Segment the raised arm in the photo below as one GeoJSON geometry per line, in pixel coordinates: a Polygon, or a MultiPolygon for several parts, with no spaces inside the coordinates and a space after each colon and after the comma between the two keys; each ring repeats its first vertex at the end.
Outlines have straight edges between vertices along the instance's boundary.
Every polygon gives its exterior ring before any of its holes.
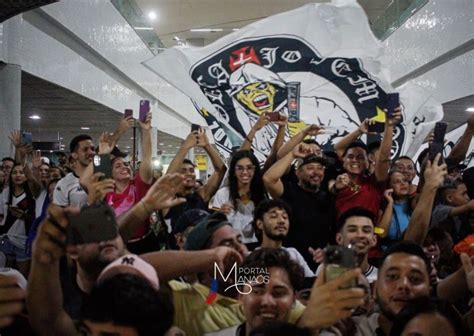
{"type": "Polygon", "coordinates": [[[28,281],[27,305],[29,313],[30,323],[39,335],[78,335],[73,321],[63,309],[63,297],[60,283],[59,268],[59,260],[65,253],[65,230],[67,226],[67,221],[64,214],[64,209],[52,205],[48,210],[50,216],[41,225],[33,246],[33,250],[31,270],[28,281]]]}
{"type": "Polygon", "coordinates": [[[266,115],[266,113],[262,113],[259,117],[257,121],[252,127],[248,134],[246,135],[245,139],[240,148],[240,150],[250,150],[253,142],[254,136],[255,138],[256,133],[269,123],[269,119],[266,115]]]}
{"type": "Polygon", "coordinates": [[[213,249],[198,251],[162,251],[144,254],[139,256],[156,268],[160,281],[166,282],[184,275],[202,272],[213,268],[216,262],[220,269],[225,269],[236,261],[239,265],[243,260],[243,256],[233,248],[220,246],[213,249]]]}
{"type": "Polygon", "coordinates": [[[179,149],[177,153],[171,162],[167,170],[166,174],[171,174],[179,172],[181,166],[189,150],[197,145],[198,137],[198,131],[192,131],[186,138],[183,142],[179,149]]]}
{"type": "Polygon", "coordinates": [[[124,241],[128,241],[140,226],[151,214],[154,211],[170,208],[186,201],[184,198],[176,198],[175,195],[182,186],[184,180],[183,176],[177,173],[173,174],[165,175],[153,184],[146,194],[143,199],[128,211],[117,219],[120,233],[124,241]]]}
{"type": "Polygon", "coordinates": [[[466,155],[474,135],[474,114],[469,117],[467,121],[467,126],[464,132],[450,153],[447,158],[448,159],[453,162],[456,163],[463,161],[466,155]]]}
{"type": "Polygon", "coordinates": [[[153,180],[152,157],[152,152],[151,129],[151,120],[152,116],[151,112],[148,112],[145,123],[139,122],[141,128],[142,148],[142,158],[139,170],[139,174],[143,182],[147,184],[151,184],[153,180]]]}
{"type": "Polygon", "coordinates": [[[347,147],[352,143],[358,140],[363,134],[367,134],[368,132],[368,127],[371,122],[370,119],[366,118],[359,126],[358,128],[344,137],[334,145],[334,150],[338,156],[338,157],[342,158],[344,152],[347,147]]]}
{"type": "Polygon", "coordinates": [[[117,128],[111,136],[114,143],[117,143],[122,136],[129,128],[133,127],[134,123],[134,121],[133,116],[126,117],[124,116],[120,121],[117,127],[117,128]]]}
{"type": "Polygon", "coordinates": [[[393,214],[393,207],[394,201],[392,196],[393,190],[394,189],[388,189],[384,192],[384,196],[387,201],[387,205],[385,209],[382,214],[379,224],[377,226],[383,230],[383,231],[380,235],[381,238],[385,238],[388,234],[390,229],[391,222],[393,214]]]}
{"type": "Polygon", "coordinates": [[[439,165],[441,158],[441,154],[439,154],[435,157],[433,165],[428,159],[425,170],[424,174],[425,183],[421,192],[419,200],[414,210],[412,215],[404,237],[405,240],[410,240],[422,245],[424,241],[429,228],[434,201],[437,190],[443,182],[444,178],[447,174],[447,167],[445,163],[439,165]]]}
{"type": "Polygon", "coordinates": [[[218,189],[225,175],[227,169],[224,162],[214,146],[209,143],[205,130],[201,128],[198,133],[198,139],[197,146],[201,147],[205,150],[208,155],[210,159],[214,169],[214,173],[210,176],[207,182],[199,191],[200,194],[204,201],[209,201],[218,189]]]}
{"type": "Polygon", "coordinates": [[[289,153],[308,136],[316,136],[323,132],[323,128],[317,125],[313,124],[306,127],[294,136],[285,144],[279,149],[277,155],[277,159],[283,158],[285,156],[289,153]]]}
{"type": "Polygon", "coordinates": [[[284,191],[284,186],[281,178],[285,173],[288,169],[293,161],[297,158],[304,158],[308,153],[308,148],[302,143],[297,146],[289,153],[285,156],[279,160],[272,166],[268,170],[263,176],[263,180],[265,187],[272,197],[276,198],[282,196],[284,191]]]}
{"type": "Polygon", "coordinates": [[[380,147],[379,154],[376,160],[375,165],[375,169],[374,173],[377,181],[381,182],[386,180],[388,176],[389,171],[391,162],[390,160],[391,156],[391,149],[393,137],[394,128],[400,121],[402,115],[400,105],[394,110],[393,118],[389,119],[387,116],[385,126],[383,137],[380,147]]]}
{"type": "Polygon", "coordinates": [[[265,162],[262,172],[265,173],[277,160],[277,155],[279,150],[282,146],[284,142],[286,129],[288,122],[288,118],[284,115],[280,115],[280,120],[275,122],[279,127],[278,130],[277,135],[272,146],[271,152],[270,153],[265,162]]]}

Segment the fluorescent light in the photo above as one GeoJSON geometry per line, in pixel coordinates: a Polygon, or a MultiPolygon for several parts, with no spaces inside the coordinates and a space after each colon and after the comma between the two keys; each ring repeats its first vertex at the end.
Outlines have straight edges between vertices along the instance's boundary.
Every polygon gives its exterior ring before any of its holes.
{"type": "Polygon", "coordinates": [[[175,36],[174,35],[173,40],[178,41],[181,39],[177,36],[175,36]]]}
{"type": "Polygon", "coordinates": [[[130,146],[126,146],[127,150],[128,149],[132,148],[130,146]]]}
{"type": "Polygon", "coordinates": [[[41,117],[37,115],[32,115],[28,118],[32,119],[37,120],[41,119],[41,117]]]}
{"type": "Polygon", "coordinates": [[[232,31],[238,31],[240,29],[238,28],[233,28],[232,31]]]}
{"type": "Polygon", "coordinates": [[[149,31],[153,30],[153,27],[132,27],[136,30],[149,30],[149,31]]]}
{"type": "Polygon", "coordinates": [[[201,29],[190,29],[191,32],[219,32],[223,31],[223,29],[217,28],[203,28],[201,29]]]}
{"type": "Polygon", "coordinates": [[[468,107],[466,110],[466,112],[474,112],[474,107],[468,107]]]}
{"type": "Polygon", "coordinates": [[[90,130],[90,127],[81,127],[82,130],[90,130]]]}
{"type": "Polygon", "coordinates": [[[153,21],[154,20],[158,17],[157,16],[156,12],[152,11],[148,12],[147,16],[149,19],[153,21]]]}
{"type": "Polygon", "coordinates": [[[160,146],[163,146],[165,144],[163,143],[159,143],[160,146]]]}

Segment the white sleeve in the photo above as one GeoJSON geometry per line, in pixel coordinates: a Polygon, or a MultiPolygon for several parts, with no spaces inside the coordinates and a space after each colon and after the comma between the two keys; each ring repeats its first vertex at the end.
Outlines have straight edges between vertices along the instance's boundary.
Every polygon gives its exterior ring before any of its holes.
{"type": "Polygon", "coordinates": [[[297,250],[293,248],[287,248],[287,250],[291,250],[290,254],[294,256],[296,262],[303,268],[305,277],[315,277],[315,275],[314,273],[309,267],[303,256],[297,250]]]}
{"type": "Polygon", "coordinates": [[[210,208],[221,208],[223,204],[229,202],[229,192],[227,187],[225,187],[218,190],[215,195],[210,202],[209,205],[210,208]]]}
{"type": "Polygon", "coordinates": [[[53,203],[60,206],[65,207],[69,205],[69,201],[67,195],[68,191],[65,185],[64,184],[64,180],[60,180],[57,184],[54,191],[53,196],[53,203]]]}

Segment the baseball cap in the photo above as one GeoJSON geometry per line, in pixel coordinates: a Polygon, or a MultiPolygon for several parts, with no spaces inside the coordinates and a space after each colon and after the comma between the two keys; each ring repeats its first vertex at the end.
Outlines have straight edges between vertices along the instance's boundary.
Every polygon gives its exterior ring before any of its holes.
{"type": "Polygon", "coordinates": [[[206,217],[210,215],[207,211],[199,209],[191,209],[186,211],[177,219],[174,231],[175,234],[184,232],[188,227],[197,225],[200,222],[206,217]]]}
{"type": "Polygon", "coordinates": [[[185,250],[200,250],[204,249],[204,248],[214,232],[221,227],[225,225],[233,226],[228,222],[226,215],[220,212],[216,212],[211,215],[205,218],[195,226],[193,230],[189,234],[186,241],[185,246],[185,250]]]}
{"type": "Polygon", "coordinates": [[[299,167],[301,167],[304,165],[311,163],[316,163],[321,164],[321,165],[326,167],[327,165],[327,160],[319,156],[312,154],[307,156],[302,159],[300,164],[299,167]]]}
{"type": "Polygon", "coordinates": [[[142,259],[136,255],[132,254],[128,254],[121,257],[110,264],[102,271],[97,280],[98,284],[103,281],[118,274],[130,273],[143,277],[149,281],[151,285],[157,289],[159,289],[159,280],[155,269],[147,262],[142,259]]]}

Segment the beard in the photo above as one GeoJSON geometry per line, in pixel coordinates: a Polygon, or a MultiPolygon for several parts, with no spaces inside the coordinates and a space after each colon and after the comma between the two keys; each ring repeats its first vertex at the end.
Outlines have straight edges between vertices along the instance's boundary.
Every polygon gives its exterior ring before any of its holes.
{"type": "Polygon", "coordinates": [[[277,241],[282,241],[286,238],[287,234],[285,233],[281,233],[275,234],[270,230],[266,227],[264,227],[264,232],[266,236],[272,240],[277,241]]]}
{"type": "Polygon", "coordinates": [[[386,317],[389,321],[393,321],[397,313],[394,312],[389,308],[387,303],[380,299],[380,297],[378,293],[377,294],[377,303],[379,306],[380,311],[382,315],[386,317]]]}
{"type": "Polygon", "coordinates": [[[301,179],[300,184],[301,182],[301,185],[304,189],[309,190],[315,192],[317,192],[319,189],[320,185],[318,184],[316,184],[304,179],[301,179]]]}

